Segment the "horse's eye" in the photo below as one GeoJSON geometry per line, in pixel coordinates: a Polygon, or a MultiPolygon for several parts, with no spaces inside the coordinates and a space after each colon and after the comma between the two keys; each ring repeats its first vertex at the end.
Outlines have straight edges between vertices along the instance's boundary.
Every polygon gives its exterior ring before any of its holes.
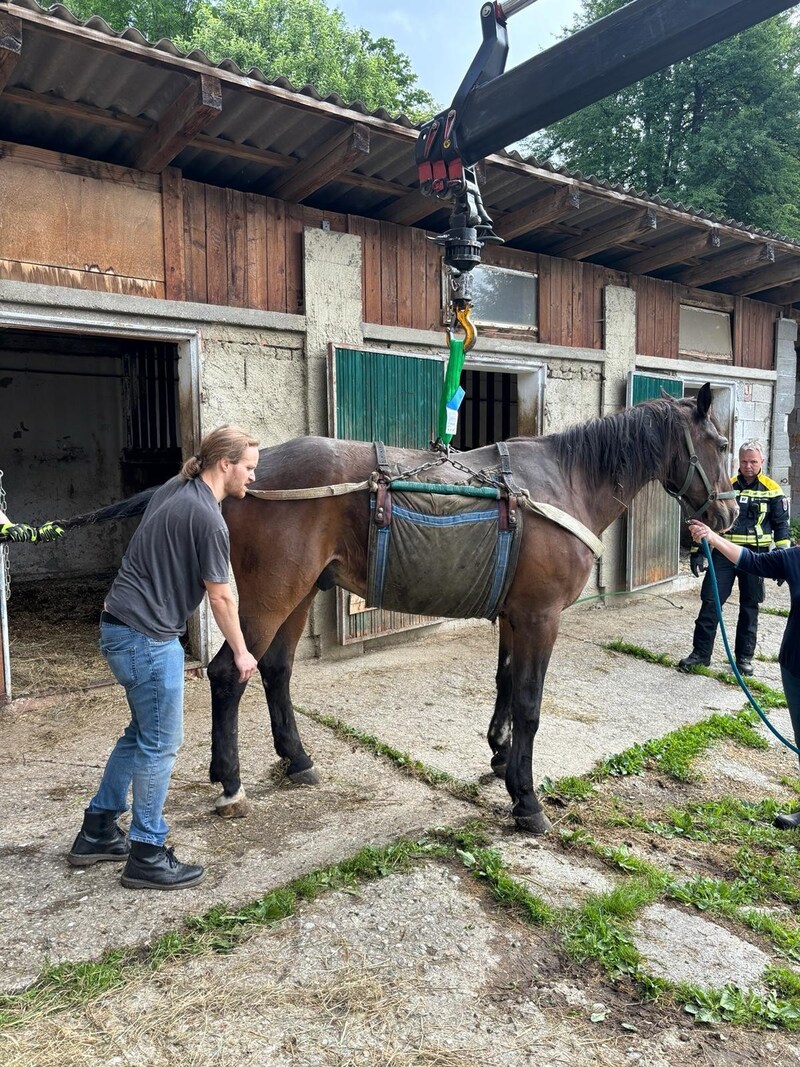
{"type": "Polygon", "coordinates": [[[728,440],[722,439],[719,443],[718,447],[721,454],[727,453],[728,449],[728,440]]]}

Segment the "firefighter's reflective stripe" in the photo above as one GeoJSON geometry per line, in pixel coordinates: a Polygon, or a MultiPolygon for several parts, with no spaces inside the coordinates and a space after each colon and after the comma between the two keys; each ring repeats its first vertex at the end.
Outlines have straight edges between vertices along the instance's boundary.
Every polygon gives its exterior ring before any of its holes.
{"type": "Polygon", "coordinates": [[[736,492],[739,505],[739,515],[732,529],[725,534],[725,538],[738,545],[743,545],[753,548],[768,548],[774,542],[777,547],[790,547],[788,504],[780,485],[762,473],[757,476],[755,484],[745,485],[739,476],[731,481],[736,492]]]}

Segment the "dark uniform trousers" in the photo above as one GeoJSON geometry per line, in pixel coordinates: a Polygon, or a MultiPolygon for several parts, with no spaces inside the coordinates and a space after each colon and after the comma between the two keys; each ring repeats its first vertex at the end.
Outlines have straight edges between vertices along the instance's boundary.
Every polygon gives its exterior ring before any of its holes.
{"type": "MultiPolygon", "coordinates": [[[[716,575],[720,603],[724,605],[732,592],[734,580],[738,578],[739,592],[739,611],[736,632],[734,655],[737,662],[746,659],[752,659],[756,648],[759,607],[764,598],[763,579],[741,571],[729,560],[718,551],[712,550],[712,562],[716,575]]],[[[693,650],[709,659],[713,650],[718,622],[711,575],[707,571],[701,589],[701,608],[695,623],[693,650]]],[[[757,553],[760,549],[750,548],[757,553]]]]}

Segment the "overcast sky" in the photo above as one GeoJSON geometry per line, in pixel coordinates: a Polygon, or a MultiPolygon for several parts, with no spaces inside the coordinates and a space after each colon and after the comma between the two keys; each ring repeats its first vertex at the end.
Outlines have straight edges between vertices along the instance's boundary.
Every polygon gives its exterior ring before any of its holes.
{"type": "MultiPolygon", "coordinates": [[[[350,26],[364,26],[374,37],[385,36],[392,38],[400,51],[408,55],[422,87],[428,90],[443,109],[450,103],[481,42],[480,0],[440,0],[426,4],[413,0],[328,0],[328,6],[341,10],[350,26]]],[[[571,22],[573,15],[582,6],[579,0],[538,0],[509,19],[509,54],[507,70],[556,42],[561,29],[571,22]]]]}

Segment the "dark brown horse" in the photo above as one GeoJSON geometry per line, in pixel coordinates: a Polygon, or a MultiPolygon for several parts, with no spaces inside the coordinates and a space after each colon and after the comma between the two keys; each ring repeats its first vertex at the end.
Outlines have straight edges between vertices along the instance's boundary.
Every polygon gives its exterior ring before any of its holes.
{"type": "MultiPolygon", "coordinates": [[[[257,658],[267,698],[275,747],[293,781],[314,782],[317,775],[300,739],[289,693],[295,649],[317,590],[334,584],[364,597],[366,590],[368,529],[371,515],[367,490],[348,495],[292,501],[226,500],[222,508],[231,533],[232,562],[240,603],[240,615],[248,646],[257,658]]],[[[714,530],[728,529],[738,513],[726,469],[727,442],[710,416],[711,389],[705,384],[695,400],[658,399],[543,438],[510,440],[508,446],[514,478],[536,501],[557,506],[599,536],[646,483],[656,479],[691,512],[700,513],[714,530]]],[[[488,735],[494,771],[504,776],[518,826],[540,834],[550,827],[533,788],[532,748],[539,721],[544,680],[563,610],[575,601],[586,584],[593,562],[592,552],[579,537],[541,516],[526,513],[517,569],[500,611],[500,644],[496,704],[488,735]]],[[[256,489],[290,489],[357,482],[367,479],[376,467],[375,449],[371,443],[307,437],[262,451],[255,484],[256,489]]],[[[209,666],[213,713],[210,777],[224,788],[217,807],[221,814],[241,814],[245,805],[238,760],[238,706],[245,686],[238,682],[230,649],[225,644],[209,666]]],[[[496,466],[498,456],[493,446],[458,455],[458,462],[476,471],[496,466]]],[[[388,461],[410,470],[431,459],[430,453],[387,449],[388,461]]],[[[446,463],[425,474],[428,481],[464,482],[464,473],[446,463]]]]}

